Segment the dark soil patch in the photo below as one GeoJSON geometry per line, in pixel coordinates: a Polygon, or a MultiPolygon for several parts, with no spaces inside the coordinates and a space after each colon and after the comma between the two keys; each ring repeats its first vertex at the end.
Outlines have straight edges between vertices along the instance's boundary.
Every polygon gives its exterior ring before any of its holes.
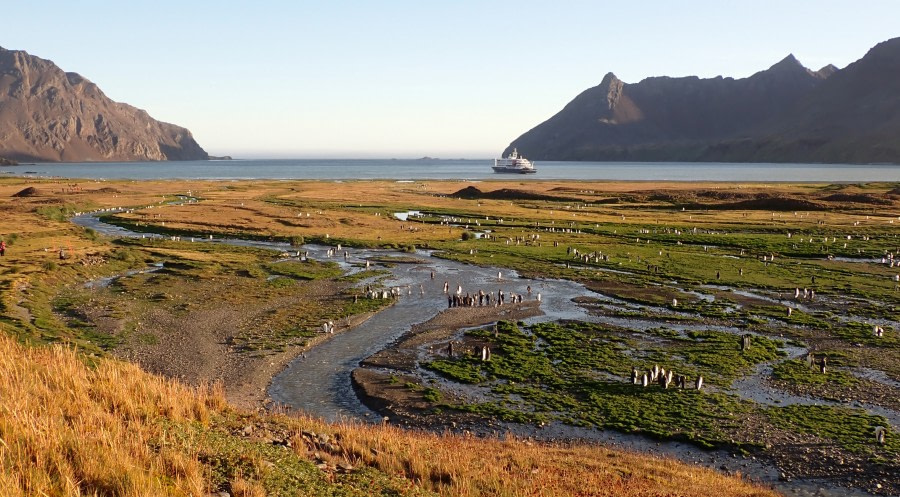
{"type": "Polygon", "coordinates": [[[689,201],[695,199],[705,199],[725,201],[733,201],[750,200],[758,198],[760,194],[756,194],[744,192],[739,192],[731,190],[677,190],[653,193],[646,198],[651,201],[682,202],[689,201]]]}
{"type": "Polygon", "coordinates": [[[12,197],[23,198],[29,197],[42,196],[46,194],[44,192],[34,187],[28,187],[12,195],[12,197]]]}
{"type": "Polygon", "coordinates": [[[365,368],[358,368],[351,373],[352,384],[359,397],[371,408],[379,412],[390,412],[395,415],[407,416],[418,413],[429,408],[431,404],[424,399],[424,388],[418,384],[418,378],[411,376],[384,373],[365,368]],[[399,412],[393,410],[398,408],[399,412]]]}
{"type": "Polygon", "coordinates": [[[859,193],[854,194],[848,193],[837,193],[821,198],[821,200],[832,202],[839,202],[860,203],[878,205],[892,205],[892,201],[879,195],[859,193]]]}
{"type": "MultiPolygon", "coordinates": [[[[826,210],[830,207],[808,200],[782,195],[767,193],[751,193],[728,190],[700,190],[698,191],[667,191],[653,193],[647,196],[647,201],[666,202],[671,203],[677,206],[695,210],[768,210],[781,211],[802,210],[806,211],[815,210],[826,210]]],[[[854,196],[848,194],[836,194],[854,196]]]]}
{"type": "Polygon", "coordinates": [[[697,299],[688,294],[669,287],[659,286],[645,286],[631,285],[620,281],[596,280],[583,282],[588,289],[598,293],[623,300],[639,303],[665,306],[671,304],[675,298],[684,304],[697,299]]]}
{"type": "Polygon", "coordinates": [[[818,203],[806,200],[779,196],[764,196],[758,198],[733,202],[729,202],[718,204],[694,204],[687,207],[694,209],[740,210],[762,210],[785,211],[792,211],[796,210],[809,211],[826,210],[826,207],[818,203]]]}
{"type": "Polygon", "coordinates": [[[820,384],[804,383],[783,380],[771,379],[769,383],[776,388],[798,395],[848,403],[856,401],[895,410],[900,410],[900,399],[897,398],[895,390],[889,386],[872,380],[861,379],[851,385],[846,385],[835,382],[825,382],[820,384]]]}
{"type": "Polygon", "coordinates": [[[456,198],[469,199],[476,199],[481,198],[485,194],[481,190],[473,186],[468,186],[450,195],[450,197],[456,198]]]}
{"type": "Polygon", "coordinates": [[[557,201],[569,202],[570,201],[580,201],[580,200],[567,197],[562,197],[543,194],[529,191],[513,189],[501,189],[488,192],[484,192],[473,186],[469,186],[449,195],[454,198],[469,199],[520,200],[557,201]]]}

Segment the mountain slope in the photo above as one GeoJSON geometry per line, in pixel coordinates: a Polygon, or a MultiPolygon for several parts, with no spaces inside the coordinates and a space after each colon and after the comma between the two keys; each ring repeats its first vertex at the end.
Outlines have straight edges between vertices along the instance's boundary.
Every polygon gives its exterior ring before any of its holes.
{"type": "Polygon", "coordinates": [[[0,48],[0,155],[22,161],[122,161],[145,160],[186,160],[205,159],[209,156],[197,143],[187,129],[155,120],[144,111],[129,105],[112,101],[93,83],[76,73],[64,72],[52,62],[30,55],[23,51],[13,51],[0,48]]]}
{"type": "Polygon", "coordinates": [[[766,70],[743,79],[686,77],[682,78],[653,77],[632,85],[622,82],[611,73],[606,75],[601,84],[582,93],[557,114],[513,141],[507,151],[515,147],[531,158],[541,160],[591,160],[831,162],[900,162],[900,142],[896,138],[900,129],[900,88],[894,83],[900,73],[900,38],[877,45],[864,58],[840,71],[830,64],[817,71],[806,69],[792,54],[766,70]]]}
{"type": "Polygon", "coordinates": [[[748,139],[726,142],[710,149],[704,159],[715,160],[792,161],[847,163],[900,163],[900,87],[896,83],[900,78],[900,37],[876,45],[863,58],[836,72],[818,87],[803,98],[769,128],[758,130],[748,139]]]}

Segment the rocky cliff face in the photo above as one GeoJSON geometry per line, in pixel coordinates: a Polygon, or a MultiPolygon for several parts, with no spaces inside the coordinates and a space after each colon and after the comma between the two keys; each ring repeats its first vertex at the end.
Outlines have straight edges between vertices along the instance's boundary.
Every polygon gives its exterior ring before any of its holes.
{"type": "Polygon", "coordinates": [[[0,49],[0,156],[26,161],[99,161],[178,160],[207,159],[208,155],[197,143],[187,129],[155,120],[144,111],[129,105],[112,101],[94,84],[78,74],[64,72],[52,62],[22,52],[0,49]]]}
{"type": "Polygon", "coordinates": [[[634,84],[623,83],[611,73],[605,76],[601,84],[582,93],[557,114],[513,141],[507,151],[515,147],[529,158],[541,160],[705,161],[838,162],[900,162],[900,85],[895,84],[900,73],[900,42],[899,38],[877,45],[864,58],[842,70],[830,65],[816,71],[806,69],[792,54],[766,70],[742,79],[716,77],[712,79],[653,77],[634,84]]]}

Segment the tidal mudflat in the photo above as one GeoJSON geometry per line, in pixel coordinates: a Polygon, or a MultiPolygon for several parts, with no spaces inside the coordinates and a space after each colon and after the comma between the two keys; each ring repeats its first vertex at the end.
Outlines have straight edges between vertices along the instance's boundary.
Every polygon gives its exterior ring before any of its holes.
{"type": "MultiPolygon", "coordinates": [[[[28,341],[69,341],[96,352],[129,358],[149,369],[193,384],[221,380],[231,401],[261,406],[268,397],[307,412],[382,419],[409,427],[482,433],[526,432],[537,438],[597,439],[604,432],[678,445],[699,460],[711,453],[745,461],[745,467],[718,460],[714,464],[803,491],[812,484],[896,495],[900,450],[900,324],[897,320],[900,190],[892,184],[837,185],[532,182],[208,182],[94,183],[62,196],[48,180],[11,205],[13,217],[38,207],[47,225],[24,224],[10,250],[40,254],[39,279],[6,276],[7,314],[28,341]],[[87,212],[91,221],[60,230],[52,221],[87,212]],[[70,229],[82,242],[68,243],[70,229]],[[496,305],[501,289],[507,300],[496,305]]],[[[2,190],[10,195],[25,186],[6,179],[2,190]]]]}

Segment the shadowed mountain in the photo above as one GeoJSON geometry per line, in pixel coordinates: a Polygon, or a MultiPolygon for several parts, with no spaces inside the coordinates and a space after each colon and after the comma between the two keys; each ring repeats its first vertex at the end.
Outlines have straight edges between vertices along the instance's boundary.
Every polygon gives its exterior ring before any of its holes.
{"type": "Polygon", "coordinates": [[[610,72],[598,86],[584,91],[557,114],[513,141],[505,153],[515,147],[529,158],[539,160],[705,161],[762,162],[900,162],[900,85],[895,84],[900,74],[900,41],[900,37],[877,45],[862,59],[840,71],[831,64],[817,71],[808,70],[792,54],[766,70],[743,79],[682,77],[652,77],[635,84],[624,83],[610,72]]]}
{"type": "Polygon", "coordinates": [[[207,159],[208,155],[197,143],[187,129],[155,120],[144,111],[126,104],[112,101],[93,83],[76,73],[64,72],[51,61],[39,58],[22,51],[13,51],[0,48],[0,156],[21,161],[99,161],[186,160],[207,159]]]}

